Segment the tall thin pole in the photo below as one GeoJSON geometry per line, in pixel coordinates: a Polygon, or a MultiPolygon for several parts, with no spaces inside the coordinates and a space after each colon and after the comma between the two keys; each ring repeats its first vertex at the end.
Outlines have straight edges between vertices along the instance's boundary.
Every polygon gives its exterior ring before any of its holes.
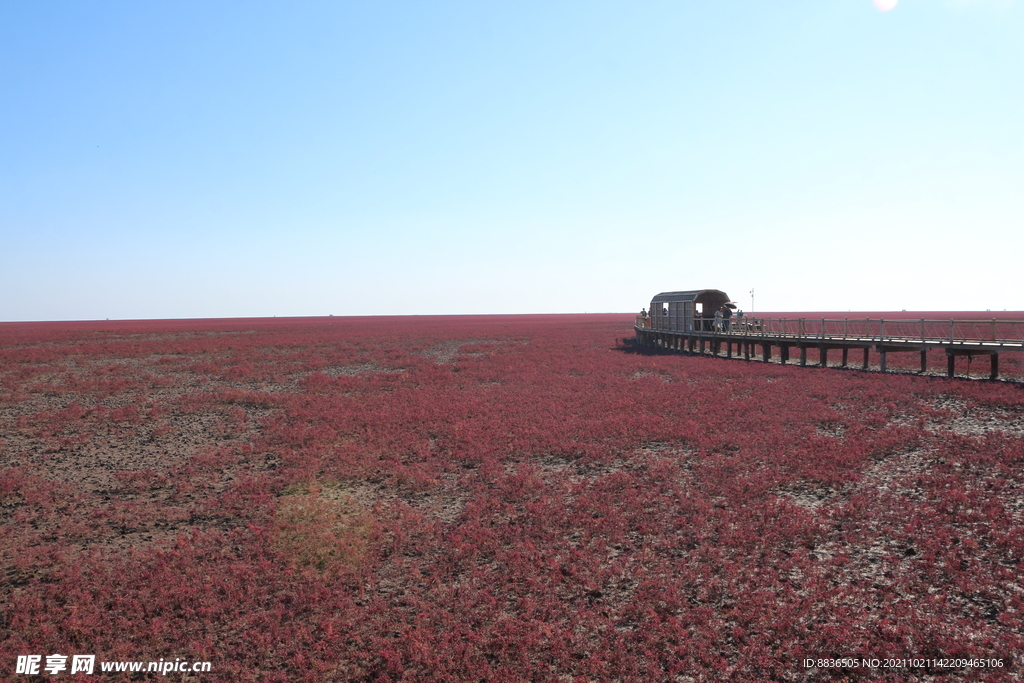
{"type": "Polygon", "coordinates": [[[752,287],[750,291],[751,299],[751,307],[750,312],[753,313],[754,311],[754,290],[752,287]]]}

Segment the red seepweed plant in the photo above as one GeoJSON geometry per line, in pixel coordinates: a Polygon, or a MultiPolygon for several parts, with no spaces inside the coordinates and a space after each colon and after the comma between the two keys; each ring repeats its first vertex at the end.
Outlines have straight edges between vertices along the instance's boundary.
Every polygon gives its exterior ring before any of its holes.
{"type": "MultiPolygon", "coordinates": [[[[209,681],[522,681],[820,680],[827,672],[803,662],[826,658],[1001,658],[1021,650],[1022,477],[1024,402],[1019,385],[776,365],[639,351],[627,343],[632,316],[468,316],[458,317],[147,322],[0,326],[1,543],[5,575],[0,621],[3,662],[27,654],[95,654],[104,661],[181,658],[213,662],[209,681]]],[[[936,673],[917,669],[832,673],[895,680],[936,673]]],[[[1020,672],[975,668],[958,676],[1001,681],[1020,672]]]]}

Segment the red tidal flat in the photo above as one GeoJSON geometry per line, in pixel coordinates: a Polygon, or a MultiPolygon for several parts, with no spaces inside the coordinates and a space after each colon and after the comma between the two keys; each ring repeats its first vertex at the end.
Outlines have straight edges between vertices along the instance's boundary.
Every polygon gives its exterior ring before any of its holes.
{"type": "MultiPolygon", "coordinates": [[[[805,658],[1006,657],[1024,647],[1024,594],[1019,589],[1024,546],[1024,396],[1020,385],[765,364],[696,356],[641,353],[629,343],[633,315],[564,315],[0,324],[0,551],[5,579],[0,598],[0,664],[11,678],[19,654],[95,654],[98,660],[193,660],[213,663],[202,681],[812,681],[830,676],[907,681],[909,671],[826,672],[803,664],[805,658]]],[[[971,669],[955,677],[1004,681],[1020,671],[971,669]]]]}

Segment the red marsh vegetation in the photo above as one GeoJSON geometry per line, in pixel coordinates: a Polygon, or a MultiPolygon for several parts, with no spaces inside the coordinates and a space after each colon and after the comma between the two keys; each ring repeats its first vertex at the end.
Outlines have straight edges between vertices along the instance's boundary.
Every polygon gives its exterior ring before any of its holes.
{"type": "MultiPolygon", "coordinates": [[[[632,315],[402,317],[0,325],[0,663],[11,677],[19,654],[95,654],[98,660],[199,660],[213,663],[201,681],[811,681],[828,674],[802,665],[805,658],[1002,657],[1024,649],[1024,394],[1020,384],[791,366],[641,351],[630,345],[632,315]]],[[[998,681],[1018,673],[974,669],[955,676],[998,681]]],[[[908,671],[841,674],[907,680],[908,671]]]]}

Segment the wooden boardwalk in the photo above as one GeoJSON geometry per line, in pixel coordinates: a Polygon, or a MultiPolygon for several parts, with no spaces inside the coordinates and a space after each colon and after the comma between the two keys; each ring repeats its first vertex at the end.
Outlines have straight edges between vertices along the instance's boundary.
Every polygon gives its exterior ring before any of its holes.
{"type": "Polygon", "coordinates": [[[688,325],[691,329],[671,329],[682,326],[681,321],[661,316],[637,316],[635,328],[637,339],[642,346],[694,353],[721,355],[723,347],[727,358],[741,355],[748,361],[760,351],[763,362],[769,362],[773,347],[778,347],[782,364],[789,362],[791,348],[799,349],[800,365],[806,365],[808,347],[819,350],[819,366],[827,366],[829,350],[841,350],[843,367],[847,367],[850,350],[863,350],[862,370],[868,368],[869,354],[872,349],[879,353],[881,371],[886,373],[888,352],[919,352],[922,372],[927,370],[927,351],[942,349],[947,357],[947,376],[954,376],[955,357],[985,355],[990,356],[990,379],[998,379],[998,357],[1003,350],[1024,349],[1024,320],[930,320],[851,318],[837,319],[779,318],[737,318],[719,323],[711,319],[698,319],[688,325]]]}

